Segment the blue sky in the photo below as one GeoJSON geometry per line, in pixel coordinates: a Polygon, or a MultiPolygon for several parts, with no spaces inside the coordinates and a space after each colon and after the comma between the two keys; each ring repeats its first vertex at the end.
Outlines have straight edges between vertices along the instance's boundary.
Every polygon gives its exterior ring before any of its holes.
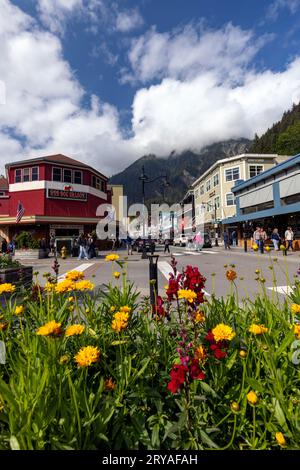
{"type": "Polygon", "coordinates": [[[229,138],[245,137],[252,138],[255,132],[262,133],[287,109],[300,99],[300,0],[208,0],[115,0],[0,0],[0,38],[4,52],[0,60],[0,80],[6,91],[0,110],[0,156],[3,165],[8,159],[15,159],[55,152],[65,153],[78,158],[83,158],[109,174],[117,172],[145,153],[167,155],[175,148],[178,152],[187,148],[199,150],[205,145],[229,138]]]}

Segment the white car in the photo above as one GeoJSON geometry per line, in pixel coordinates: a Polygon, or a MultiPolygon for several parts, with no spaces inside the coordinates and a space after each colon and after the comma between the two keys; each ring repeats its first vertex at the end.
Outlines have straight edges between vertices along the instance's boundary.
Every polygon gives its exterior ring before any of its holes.
{"type": "Polygon", "coordinates": [[[174,246],[178,245],[182,247],[182,246],[186,246],[187,242],[188,244],[188,239],[185,235],[181,235],[179,236],[174,238],[173,243],[174,246]]]}

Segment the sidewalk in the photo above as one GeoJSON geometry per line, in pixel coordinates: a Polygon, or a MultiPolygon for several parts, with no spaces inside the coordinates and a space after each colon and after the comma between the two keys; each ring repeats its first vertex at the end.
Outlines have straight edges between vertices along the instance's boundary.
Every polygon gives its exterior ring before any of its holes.
{"type": "Polygon", "coordinates": [[[243,256],[253,256],[257,257],[261,256],[266,257],[271,257],[272,260],[276,259],[281,260],[279,259],[285,260],[288,262],[296,262],[300,264],[300,251],[288,252],[286,257],[281,250],[277,251],[272,250],[269,252],[260,253],[260,251],[255,252],[250,248],[246,253],[243,247],[238,246],[234,247],[231,246],[230,250],[225,250],[224,246],[220,247],[213,247],[214,250],[218,250],[223,253],[232,253],[237,254],[243,256]]]}

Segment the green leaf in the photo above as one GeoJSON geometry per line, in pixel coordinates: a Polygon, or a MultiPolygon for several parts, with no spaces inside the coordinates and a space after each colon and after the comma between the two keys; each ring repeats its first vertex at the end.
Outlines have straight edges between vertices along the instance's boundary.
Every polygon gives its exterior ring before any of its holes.
{"type": "Polygon", "coordinates": [[[125,344],[127,343],[127,340],[116,340],[112,342],[111,345],[111,346],[115,346],[125,344]]]}
{"type": "Polygon", "coordinates": [[[20,446],[18,441],[16,437],[12,435],[10,438],[10,448],[13,450],[20,450],[20,446]]]}
{"type": "Polygon", "coordinates": [[[252,389],[261,393],[265,392],[264,391],[264,388],[262,384],[257,380],[253,378],[247,378],[246,380],[249,385],[250,385],[252,389]]]}
{"type": "Polygon", "coordinates": [[[215,442],[204,432],[206,431],[200,430],[200,434],[203,442],[210,446],[211,447],[217,449],[219,448],[215,442]]]}
{"type": "Polygon", "coordinates": [[[231,369],[234,364],[236,360],[236,357],[238,352],[236,349],[231,356],[229,358],[226,363],[226,367],[229,371],[231,369]]]}

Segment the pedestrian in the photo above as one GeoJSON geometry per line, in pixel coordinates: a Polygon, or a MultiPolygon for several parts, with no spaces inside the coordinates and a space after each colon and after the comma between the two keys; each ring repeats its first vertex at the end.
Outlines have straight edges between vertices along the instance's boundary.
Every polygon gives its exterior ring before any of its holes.
{"type": "Polygon", "coordinates": [[[50,250],[50,253],[54,256],[55,256],[56,248],[56,240],[54,234],[51,234],[49,246],[50,250]]]}
{"type": "Polygon", "coordinates": [[[166,252],[170,253],[170,247],[169,249],[170,241],[167,237],[164,241],[164,253],[166,253],[166,252]]]}
{"type": "Polygon", "coordinates": [[[256,229],[253,234],[253,241],[259,248],[260,241],[260,237],[261,231],[260,227],[257,226],[256,229]]]}
{"type": "Polygon", "coordinates": [[[79,255],[79,251],[78,247],[77,238],[74,236],[72,240],[71,255],[73,257],[77,257],[79,255]]]}
{"type": "Polygon", "coordinates": [[[292,231],[292,227],[289,226],[285,232],[286,250],[287,251],[289,251],[290,248],[293,252],[293,248],[294,232],[292,231]]]}
{"type": "Polygon", "coordinates": [[[231,234],[232,242],[232,246],[236,247],[237,245],[237,233],[234,229],[231,234]]]}
{"type": "Polygon", "coordinates": [[[87,247],[88,258],[90,259],[96,257],[95,244],[95,242],[94,238],[91,234],[88,235],[87,244],[88,249],[87,247]]]}
{"type": "Polygon", "coordinates": [[[224,244],[225,250],[230,249],[228,250],[232,249],[230,247],[230,239],[228,231],[225,231],[224,234],[223,238],[224,240],[224,244]]]}
{"type": "Polygon", "coordinates": [[[263,255],[264,251],[264,248],[265,242],[267,239],[267,234],[265,230],[263,229],[265,228],[261,228],[260,230],[260,234],[259,245],[260,251],[263,255]]]}
{"type": "Polygon", "coordinates": [[[274,228],[272,233],[271,235],[271,239],[273,243],[275,251],[279,251],[280,239],[279,233],[277,228],[274,228]]]}
{"type": "Polygon", "coordinates": [[[126,242],[127,252],[128,255],[132,255],[132,241],[133,241],[129,234],[127,234],[126,242]]]}
{"type": "Polygon", "coordinates": [[[81,233],[77,241],[79,248],[79,253],[78,260],[83,259],[83,258],[87,260],[88,260],[87,247],[87,242],[86,238],[83,233],[81,233]]]}
{"type": "Polygon", "coordinates": [[[7,242],[7,241],[4,237],[3,239],[1,249],[2,254],[6,254],[7,252],[8,247],[7,242]]]}
{"type": "Polygon", "coordinates": [[[116,250],[116,236],[115,238],[114,234],[111,235],[112,246],[111,250],[114,251],[116,250]]]}

